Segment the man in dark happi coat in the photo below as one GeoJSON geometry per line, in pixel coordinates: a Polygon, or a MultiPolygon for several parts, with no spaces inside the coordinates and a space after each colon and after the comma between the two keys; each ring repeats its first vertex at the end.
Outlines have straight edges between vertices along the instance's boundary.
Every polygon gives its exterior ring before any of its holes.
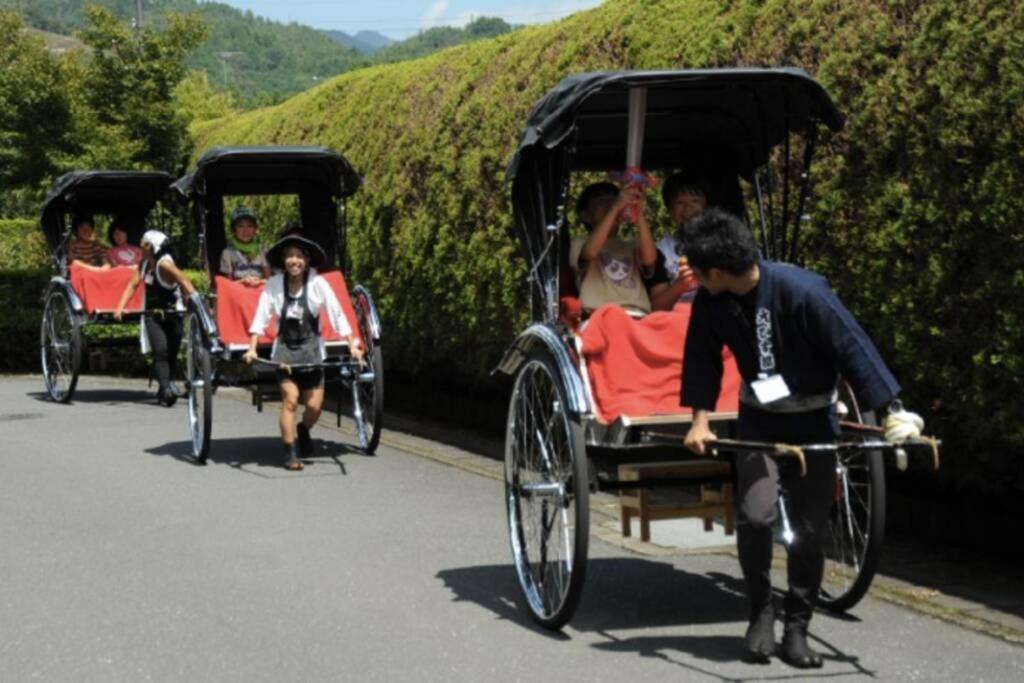
{"type": "MultiPolygon", "coordinates": [[[[682,245],[701,288],[694,299],[685,348],[681,403],[694,409],[694,422],[684,441],[689,449],[702,454],[713,437],[708,418],[718,398],[722,374],[722,345],[731,348],[742,377],[738,426],[740,439],[793,443],[833,442],[840,431],[836,406],[839,375],[849,382],[862,406],[886,413],[887,435],[900,439],[920,435],[921,418],[902,409],[896,398],[900,387],[869,338],[821,276],[798,267],[761,260],[755,239],[747,226],[732,215],[715,209],[686,225],[682,245]]],[[[789,553],[784,635],[780,657],[799,668],[820,667],[823,659],[807,645],[807,629],[822,580],[823,560],[822,537],[833,497],[836,458],[818,454],[809,458],[806,477],[762,453],[742,453],[736,459],[739,500],[738,552],[751,603],[750,623],[745,640],[747,655],[762,662],[775,653],[774,612],[771,596],[770,567],[780,477],[789,494],[789,516],[796,536],[789,553]]]]}

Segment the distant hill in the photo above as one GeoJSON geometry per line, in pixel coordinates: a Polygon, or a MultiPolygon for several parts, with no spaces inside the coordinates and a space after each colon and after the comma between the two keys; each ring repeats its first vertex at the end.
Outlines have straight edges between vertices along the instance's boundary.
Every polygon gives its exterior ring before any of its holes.
{"type": "MultiPolygon", "coordinates": [[[[456,45],[509,32],[514,28],[499,18],[480,17],[463,28],[447,27],[432,28],[403,41],[395,41],[375,31],[361,31],[352,35],[339,31],[323,31],[295,23],[285,24],[265,19],[222,3],[193,0],[145,0],[143,24],[160,26],[166,11],[199,12],[209,27],[209,39],[193,55],[189,65],[207,72],[211,86],[232,92],[238,103],[247,107],[275,103],[338,74],[374,64],[395,62],[423,56],[456,45]]],[[[106,7],[128,22],[135,18],[136,0],[0,0],[0,10],[13,9],[23,14],[28,25],[48,33],[47,42],[56,50],[68,49],[76,42],[70,35],[84,27],[84,7],[89,4],[106,7]]]]}
{"type": "Polygon", "coordinates": [[[375,52],[372,57],[373,63],[390,63],[425,56],[446,48],[483,39],[496,37],[512,31],[516,28],[498,17],[480,17],[469,23],[463,28],[459,28],[447,26],[428,29],[403,41],[395,42],[375,52]]]}
{"type": "Polygon", "coordinates": [[[393,45],[396,41],[376,31],[364,30],[352,35],[342,31],[332,30],[323,31],[334,41],[348,48],[354,49],[363,54],[371,54],[382,48],[393,45]]]}
{"type": "MultiPolygon", "coordinates": [[[[319,30],[293,23],[284,24],[267,20],[221,3],[192,0],[147,0],[144,4],[144,24],[160,26],[166,11],[198,12],[209,26],[209,39],[193,54],[191,67],[205,70],[214,86],[232,91],[240,103],[249,105],[271,103],[308,88],[326,78],[365,64],[364,57],[358,50],[340,45],[319,30]]],[[[84,8],[88,3],[106,7],[127,21],[135,17],[136,0],[0,0],[0,9],[13,9],[22,13],[30,26],[56,34],[70,35],[84,27],[84,8]]]]}

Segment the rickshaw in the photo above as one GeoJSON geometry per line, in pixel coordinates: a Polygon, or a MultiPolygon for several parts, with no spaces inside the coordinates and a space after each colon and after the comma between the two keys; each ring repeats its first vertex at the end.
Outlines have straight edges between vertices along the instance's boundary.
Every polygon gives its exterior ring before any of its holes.
{"type": "MultiPolygon", "coordinates": [[[[94,272],[71,266],[67,251],[74,227],[69,219],[76,214],[99,214],[119,217],[128,235],[128,243],[137,244],[150,221],[154,209],[165,196],[174,178],[163,172],[88,170],[64,174],[55,181],[44,201],[41,216],[41,226],[52,256],[55,273],[45,291],[41,335],[41,365],[47,394],[55,401],[68,404],[73,398],[86,349],[85,325],[114,324],[113,312],[127,283],[135,272],[133,268],[122,267],[100,272],[94,272]]],[[[125,308],[124,321],[137,321],[145,308],[144,293],[141,287],[125,308]]]]}
{"type": "MultiPolygon", "coordinates": [[[[586,570],[589,533],[589,494],[692,484],[677,478],[620,478],[616,465],[651,458],[694,459],[681,443],[692,416],[680,407],[661,413],[602,415],[598,409],[593,374],[566,306],[566,270],[572,183],[576,175],[622,169],[635,179],[639,169],[670,172],[695,161],[709,171],[722,205],[742,216],[754,230],[765,258],[793,262],[798,260],[800,233],[808,221],[811,163],[820,129],[839,132],[845,119],[818,83],[797,68],[731,68],[727,69],[583,73],[565,78],[534,106],[507,171],[514,210],[514,228],[526,260],[531,322],[506,351],[497,369],[514,379],[507,420],[505,447],[505,490],[512,557],[526,606],[539,625],[556,630],[570,620],[580,598],[586,570]]],[[[884,534],[885,486],[883,453],[891,455],[904,467],[910,451],[930,450],[938,467],[937,441],[922,439],[898,447],[885,441],[871,414],[859,408],[850,390],[841,386],[842,438],[836,443],[807,445],[797,449],[784,445],[742,442],[735,439],[736,408],[712,412],[720,455],[745,450],[804,460],[823,450],[836,459],[836,485],[827,539],[825,578],[819,605],[837,612],[849,609],[865,595],[876,569],[884,534]]],[[[787,523],[784,489],[780,495],[781,542],[792,542],[794,533],[787,523]]],[[[717,474],[709,482],[731,479],[717,474]]]]}
{"type": "MultiPolygon", "coordinates": [[[[249,346],[248,329],[262,288],[244,287],[217,273],[221,252],[226,247],[225,198],[286,195],[296,199],[303,235],[317,243],[327,255],[326,264],[317,271],[330,283],[355,334],[362,338],[365,351],[363,364],[356,361],[322,311],[320,325],[328,356],[323,362],[326,386],[343,386],[343,395],[348,395],[360,449],[372,455],[380,440],[383,409],[383,363],[380,319],[370,291],[358,284],[349,291],[342,269],[346,262],[345,200],[359,189],[363,180],[341,154],[325,147],[225,147],[210,149],[201,156],[193,170],[173,184],[173,189],[187,204],[202,260],[208,272],[211,286],[206,302],[196,295],[188,301],[184,337],[185,341],[188,423],[193,458],[205,464],[211,445],[213,396],[216,386],[242,386],[251,388],[253,402],[261,411],[264,398],[276,393],[275,363],[261,359],[268,357],[273,335],[262,338],[258,348],[261,358],[255,369],[232,374],[219,366],[239,361],[249,346]]],[[[341,400],[336,409],[339,427],[341,423],[341,400]]]]}

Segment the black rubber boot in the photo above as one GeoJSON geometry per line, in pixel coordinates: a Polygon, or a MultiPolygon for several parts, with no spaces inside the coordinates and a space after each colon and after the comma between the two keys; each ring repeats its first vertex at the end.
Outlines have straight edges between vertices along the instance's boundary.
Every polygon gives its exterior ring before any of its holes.
{"type": "Polygon", "coordinates": [[[806,628],[802,626],[787,627],[783,639],[780,654],[780,658],[791,666],[802,669],[821,668],[823,664],[822,656],[812,649],[807,642],[806,628]]]}
{"type": "Polygon", "coordinates": [[[285,444],[285,454],[284,465],[285,469],[295,471],[303,469],[303,464],[299,457],[297,445],[294,442],[290,444],[285,444]]]}
{"type": "Polygon", "coordinates": [[[750,621],[744,640],[746,660],[755,663],[768,663],[770,658],[776,651],[774,628],[774,610],[771,602],[760,609],[754,609],[750,621]]]}
{"type": "Polygon", "coordinates": [[[168,386],[164,386],[159,389],[157,395],[158,402],[163,405],[169,407],[173,406],[176,402],[178,397],[172,389],[168,386]]]}
{"type": "Polygon", "coordinates": [[[314,445],[309,430],[304,423],[300,422],[297,426],[297,433],[299,449],[303,458],[309,458],[314,452],[314,445]]]}

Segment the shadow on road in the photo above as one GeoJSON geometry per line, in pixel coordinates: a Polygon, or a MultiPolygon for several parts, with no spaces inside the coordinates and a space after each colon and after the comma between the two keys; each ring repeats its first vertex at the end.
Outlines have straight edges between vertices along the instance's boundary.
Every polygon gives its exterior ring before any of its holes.
{"type": "MultiPolygon", "coordinates": [[[[128,403],[137,404],[151,403],[154,407],[158,407],[156,402],[155,391],[146,390],[105,388],[99,389],[87,389],[77,388],[74,394],[70,405],[78,403],[87,404],[97,404],[116,405],[128,403]]],[[[30,392],[26,395],[35,400],[57,405],[44,390],[40,392],[30,392]]]]}
{"type": "MultiPolygon", "coordinates": [[[[252,468],[257,467],[273,468],[283,473],[283,448],[280,440],[274,437],[260,436],[216,439],[211,441],[208,459],[210,463],[222,464],[253,474],[266,477],[271,475],[252,468]]],[[[309,466],[324,465],[336,466],[338,471],[331,473],[346,475],[347,471],[341,456],[353,454],[365,457],[362,452],[345,444],[314,438],[314,454],[302,460],[307,466],[306,474],[313,474],[309,466]]],[[[143,452],[158,456],[166,456],[195,465],[202,465],[192,457],[191,441],[175,441],[147,449],[143,452]]],[[[297,473],[287,473],[291,477],[302,476],[297,473]]]]}
{"type": "MultiPolygon", "coordinates": [[[[573,630],[598,634],[604,640],[593,645],[596,649],[659,658],[693,672],[722,680],[747,680],[719,675],[694,664],[693,660],[721,663],[737,662],[742,658],[742,637],[749,613],[742,579],[722,573],[695,574],[681,570],[668,563],[639,558],[609,558],[588,560],[586,582],[581,602],[569,625],[573,630]],[[736,635],[669,635],[626,637],[614,634],[633,629],[651,629],[695,625],[730,624],[736,635]]],[[[570,636],[545,630],[534,622],[521,602],[521,593],[514,567],[509,564],[445,569],[436,575],[454,595],[454,600],[475,602],[503,619],[552,638],[569,640],[570,636]]],[[[848,655],[832,644],[814,636],[812,626],[812,637],[827,663],[850,665],[850,669],[812,675],[825,678],[872,673],[861,666],[857,657],[848,655]]],[[[800,677],[796,670],[780,676],[763,676],[755,669],[750,677],[762,680],[800,677]]]]}

